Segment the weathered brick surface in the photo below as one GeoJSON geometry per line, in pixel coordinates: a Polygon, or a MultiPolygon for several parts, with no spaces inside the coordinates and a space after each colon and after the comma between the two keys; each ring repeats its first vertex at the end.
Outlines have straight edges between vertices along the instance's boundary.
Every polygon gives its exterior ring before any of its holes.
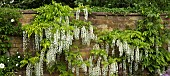
{"type": "Polygon", "coordinates": [[[32,19],[33,20],[35,16],[35,14],[23,14],[23,16],[20,20],[20,23],[21,21],[22,25],[25,25],[31,23],[32,19]]]}
{"type": "Polygon", "coordinates": [[[19,53],[19,48],[12,48],[14,47],[10,48],[10,55],[15,55],[18,51],[19,53]]]}
{"type": "Polygon", "coordinates": [[[13,55],[17,53],[15,52],[23,52],[22,47],[22,37],[16,36],[14,37],[10,37],[11,42],[10,40],[11,44],[12,42],[12,48],[10,48],[10,54],[13,55]]]}
{"type": "Polygon", "coordinates": [[[22,43],[22,37],[16,36],[14,37],[12,37],[10,38],[12,43],[18,44],[22,43]]]}
{"type": "Polygon", "coordinates": [[[107,29],[112,30],[113,29],[117,29],[124,30],[128,28],[133,29],[137,28],[136,27],[136,24],[139,19],[143,19],[142,18],[141,16],[96,16],[95,18],[91,18],[88,20],[92,21],[92,23],[93,25],[98,27],[98,25],[100,29],[101,26],[105,27],[102,25],[106,25],[107,27],[107,29]]]}

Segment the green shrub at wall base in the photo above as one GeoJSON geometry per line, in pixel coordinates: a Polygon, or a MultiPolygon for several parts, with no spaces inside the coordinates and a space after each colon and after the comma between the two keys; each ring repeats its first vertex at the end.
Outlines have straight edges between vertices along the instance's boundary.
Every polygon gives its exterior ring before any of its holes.
{"type": "Polygon", "coordinates": [[[19,23],[19,19],[21,16],[20,12],[17,11],[19,10],[7,8],[0,8],[0,64],[5,66],[3,67],[1,67],[0,70],[0,76],[14,76],[14,72],[18,70],[20,65],[20,61],[22,60],[21,55],[20,57],[19,53],[16,54],[12,56],[6,54],[10,51],[9,50],[11,47],[12,46],[10,42],[10,37],[13,36],[20,36],[22,32],[21,31],[21,24],[19,23]]]}

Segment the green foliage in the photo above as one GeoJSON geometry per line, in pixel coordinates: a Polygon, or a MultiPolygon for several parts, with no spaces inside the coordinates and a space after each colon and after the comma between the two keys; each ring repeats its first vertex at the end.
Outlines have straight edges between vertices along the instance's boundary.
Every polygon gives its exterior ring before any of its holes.
{"type": "Polygon", "coordinates": [[[7,76],[14,76],[15,74],[13,73],[17,71],[21,68],[19,66],[21,65],[20,62],[23,58],[19,53],[17,53],[14,55],[9,57],[4,55],[0,56],[0,64],[4,64],[6,66],[4,68],[0,68],[0,75],[7,76]]]}
{"type": "MultiPolygon", "coordinates": [[[[24,57],[25,58],[21,61],[20,62],[21,65],[20,66],[21,68],[26,66],[26,65],[30,63],[30,64],[34,65],[40,60],[40,56],[39,51],[35,53],[37,54],[34,56],[33,57],[32,52],[25,52],[24,57]]],[[[40,51],[44,51],[48,48],[44,48],[40,51]]],[[[44,61],[45,61],[45,60],[44,59],[44,61]]]]}
{"type": "Polygon", "coordinates": [[[168,11],[170,7],[170,3],[169,5],[170,1],[168,0],[76,0],[75,3],[76,5],[77,3],[77,5],[81,3],[81,4],[88,5],[93,6],[91,7],[95,6],[100,7],[115,8],[135,8],[137,4],[138,5],[146,6],[148,5],[150,6],[151,5],[155,7],[156,8],[158,8],[158,10],[167,11],[168,11]]]}
{"type": "Polygon", "coordinates": [[[33,8],[37,8],[45,4],[50,4],[51,2],[51,0],[1,0],[0,3],[0,7],[5,7],[16,8],[29,9],[33,8]]]}
{"type": "Polygon", "coordinates": [[[169,35],[167,35],[168,31],[169,30],[164,27],[166,26],[162,24],[163,22],[161,18],[159,13],[156,8],[149,7],[151,8],[147,8],[145,9],[141,8],[142,10],[142,14],[147,17],[142,20],[144,21],[139,21],[138,28],[137,30],[141,32],[145,37],[145,43],[146,41],[149,45],[150,43],[150,49],[148,49],[149,55],[148,57],[144,58],[143,63],[144,66],[147,67],[148,67],[149,71],[153,72],[155,68],[156,69],[162,69],[162,67],[168,66],[169,58],[170,53],[164,50],[166,49],[160,47],[164,46],[162,45],[165,44],[169,39],[169,35]],[[156,47],[157,46],[160,48],[157,52],[156,47]],[[152,60],[152,62],[151,62],[147,60],[152,60]]]}
{"type": "Polygon", "coordinates": [[[108,56],[105,50],[101,49],[97,50],[99,49],[93,49],[92,51],[91,49],[91,54],[95,56],[98,56],[105,57],[103,56],[107,57],[108,56]]]}
{"type": "Polygon", "coordinates": [[[127,41],[130,45],[139,46],[139,48],[146,48],[150,47],[150,44],[148,43],[143,42],[146,40],[145,38],[140,31],[130,30],[118,31],[120,30],[115,30],[111,32],[109,32],[104,35],[103,34],[100,36],[99,36],[98,40],[99,38],[98,42],[101,43],[99,42],[104,42],[104,41],[110,44],[112,44],[112,40],[115,39],[115,40],[118,39],[124,42],[127,41]]]}
{"type": "MultiPolygon", "coordinates": [[[[36,16],[34,20],[31,24],[27,25],[26,24],[23,28],[26,32],[28,35],[28,37],[30,37],[35,34],[41,36],[39,37],[43,37],[40,44],[42,48],[43,49],[39,51],[44,51],[48,50],[53,41],[53,38],[48,39],[43,36],[44,35],[43,33],[46,29],[50,28],[50,30],[49,32],[53,34],[54,33],[56,33],[56,30],[62,31],[60,30],[65,30],[65,32],[73,31],[74,29],[73,25],[74,26],[83,27],[81,26],[86,25],[86,29],[90,24],[90,23],[79,20],[73,20],[68,24],[66,20],[66,17],[70,18],[74,16],[74,10],[68,6],[63,6],[62,4],[58,3],[52,2],[52,4],[48,5],[46,5],[35,10],[40,14],[36,15],[36,16]]],[[[61,76],[74,76],[67,70],[66,65],[62,64],[59,63],[61,62],[50,62],[48,66],[47,64],[47,67],[50,73],[54,72],[55,70],[59,71],[61,76]]],[[[81,66],[81,64],[84,63],[80,60],[76,60],[78,59],[76,58],[80,56],[80,53],[76,52],[70,52],[67,51],[63,52],[68,61],[69,62],[74,66],[81,66]]],[[[36,57],[30,57],[26,58],[22,61],[20,62],[23,64],[22,67],[28,64],[29,63],[34,64],[38,59],[39,61],[39,56],[34,56],[36,57]]],[[[79,7],[81,8],[75,8],[81,10],[85,7],[83,6],[79,7]]]]}
{"type": "Polygon", "coordinates": [[[66,66],[68,65],[64,64],[66,63],[61,61],[56,61],[52,66],[48,67],[47,66],[47,70],[51,73],[50,74],[55,71],[59,71],[60,72],[60,76],[74,76],[74,75],[69,69],[68,71],[66,66]]]}
{"type": "Polygon", "coordinates": [[[138,11],[139,13],[140,11],[144,18],[144,19],[138,21],[137,28],[134,30],[125,30],[123,31],[115,30],[111,32],[105,33],[101,33],[103,34],[99,35],[99,39],[98,42],[106,42],[112,44],[112,40],[115,39],[115,40],[118,39],[122,41],[123,42],[128,42],[128,44],[134,46],[138,46],[140,50],[144,55],[146,51],[147,53],[148,51],[148,56],[143,56],[141,63],[141,65],[148,69],[152,74],[155,70],[156,69],[161,69],[161,71],[163,67],[167,67],[170,57],[169,58],[170,54],[164,47],[163,49],[163,44],[166,44],[168,40],[169,42],[169,37],[170,35],[168,33],[169,30],[165,28],[165,25],[164,25],[159,13],[158,9],[155,7],[144,6],[140,6],[139,10],[138,11]],[[159,50],[155,49],[158,47],[159,50]]]}
{"type": "Polygon", "coordinates": [[[63,26],[63,24],[64,22],[64,25],[67,25],[65,19],[62,19],[60,23],[60,15],[61,17],[64,16],[62,17],[67,16],[73,16],[72,10],[73,9],[68,6],[63,6],[60,4],[52,2],[54,3],[50,5],[46,5],[43,7],[41,7],[35,10],[40,14],[38,14],[34,20],[34,21],[31,25],[27,25],[22,28],[25,29],[28,35],[29,38],[33,33],[34,35],[34,33],[39,35],[42,36],[42,34],[43,30],[49,27],[51,27],[53,31],[56,31],[56,29],[64,30],[62,29],[68,30],[72,30],[73,28],[72,26],[63,26]]]}
{"type": "MultiPolygon", "coordinates": [[[[120,57],[114,57],[116,56],[112,57],[114,56],[109,56],[106,52],[106,50],[100,49],[94,49],[90,51],[91,56],[93,56],[97,58],[100,57],[102,58],[102,63],[101,64],[105,67],[113,63],[119,62],[123,59],[120,57]],[[109,61],[106,60],[107,58],[108,60],[109,61]]],[[[87,62],[87,64],[88,64],[88,63],[87,62]]]]}
{"type": "Polygon", "coordinates": [[[78,6],[74,8],[75,11],[80,10],[80,12],[84,12],[84,8],[87,8],[88,12],[91,12],[91,9],[89,5],[85,5],[84,7],[84,5],[80,3],[79,5],[78,3],[78,6]]]}
{"type": "MultiPolygon", "coordinates": [[[[76,0],[75,3],[76,4],[82,3],[86,5],[86,4],[89,5],[94,6],[107,7],[111,7],[109,8],[116,7],[121,7],[119,8],[124,7],[129,7],[134,5],[132,4],[138,2],[134,0],[120,0],[122,1],[118,0],[76,0]]],[[[138,0],[140,1],[142,0],[138,0]]]]}
{"type": "MultiPolygon", "coordinates": [[[[169,30],[165,29],[165,25],[163,25],[163,21],[160,17],[160,12],[165,11],[155,7],[157,5],[153,4],[144,2],[141,2],[137,4],[132,5],[135,7],[126,9],[124,8],[115,8],[111,9],[107,8],[102,8],[94,7],[92,11],[101,12],[124,13],[122,14],[125,14],[131,12],[138,12],[142,14],[144,18],[142,19],[144,20],[139,20],[138,23],[137,28],[134,30],[125,30],[123,31],[115,30],[111,32],[105,32],[98,35],[98,41],[97,41],[99,44],[106,43],[112,44],[112,40],[115,39],[115,40],[119,39],[123,42],[127,42],[129,45],[134,46],[138,46],[140,50],[144,55],[146,51],[147,53],[148,51],[148,56],[143,56],[141,61],[140,64],[147,69],[152,73],[157,69],[162,69],[163,67],[167,67],[170,60],[170,53],[165,50],[166,49],[161,47],[165,44],[169,37],[169,33],[168,35],[169,30]],[[157,50],[157,45],[159,50],[157,50]]],[[[84,21],[78,20],[72,20],[69,25],[66,22],[65,16],[73,16],[75,11],[79,9],[82,11],[82,9],[87,7],[85,7],[81,5],[78,6],[81,6],[77,8],[73,10],[73,9],[68,6],[62,6],[62,4],[57,4],[59,3],[52,2],[52,4],[48,5],[46,5],[35,10],[40,14],[37,15],[32,23],[23,27],[23,29],[27,32],[28,36],[29,37],[34,34],[41,36],[43,36],[42,32],[47,28],[51,28],[49,32],[54,33],[57,29],[62,30],[71,31],[75,28],[72,26],[79,26],[77,27],[87,26],[86,28],[91,24],[89,23],[84,21]]],[[[91,55],[99,57],[99,56],[102,57],[103,61],[102,60],[102,65],[107,66],[110,64],[117,62],[121,62],[123,60],[121,59],[126,59],[126,56],[120,57],[112,56],[108,56],[105,50],[102,49],[98,50],[95,49],[91,51],[91,55]],[[105,60],[107,57],[108,61],[105,60]]],[[[89,64],[88,62],[77,59],[77,58],[81,56],[79,52],[67,51],[63,52],[69,63],[70,63],[74,66],[79,67],[84,63],[89,64]]],[[[54,65],[48,67],[48,68],[50,72],[51,73],[57,69],[63,76],[67,76],[70,74],[66,69],[65,65],[61,63],[61,64],[57,62],[53,62],[54,65]]],[[[52,39],[46,39],[44,38],[41,42],[41,46],[43,47],[43,51],[47,50],[51,44],[52,39]]],[[[32,57],[24,60],[21,62],[23,66],[29,63],[30,63],[34,64],[39,58],[39,56],[35,56],[37,57],[32,57]]]]}
{"type": "Polygon", "coordinates": [[[87,28],[90,26],[88,25],[92,25],[91,24],[90,20],[89,22],[82,21],[84,20],[79,20],[73,19],[70,23],[71,26],[77,26],[78,28],[82,28],[80,27],[85,26],[87,28]]]}
{"type": "Polygon", "coordinates": [[[0,15],[0,63],[4,64],[5,66],[5,68],[0,68],[0,75],[7,76],[12,76],[14,75],[14,71],[17,71],[19,69],[20,63],[19,63],[22,59],[18,53],[12,56],[7,56],[7,53],[9,53],[9,49],[11,48],[10,37],[12,36],[16,36],[16,35],[20,36],[21,34],[21,24],[19,23],[19,19],[21,16],[21,14],[17,11],[19,10],[7,8],[0,8],[0,12],[1,10],[0,15]]]}
{"type": "Polygon", "coordinates": [[[14,9],[4,8],[0,8],[0,12],[1,10],[0,15],[0,49],[1,47],[0,52],[1,56],[2,55],[6,53],[9,49],[11,46],[10,42],[8,41],[10,41],[10,37],[8,36],[20,35],[21,33],[20,34],[21,29],[20,28],[21,26],[19,22],[19,18],[21,17],[20,13],[16,10],[14,9]]]}
{"type": "Polygon", "coordinates": [[[86,5],[90,5],[91,7],[95,6],[100,7],[115,8],[134,8],[136,3],[138,5],[139,5],[143,4],[141,5],[145,5],[152,4],[152,5],[160,10],[165,11],[169,10],[170,6],[169,2],[170,4],[170,1],[168,0],[63,0],[65,1],[61,0],[14,0],[14,2],[11,1],[13,0],[1,0],[0,3],[0,7],[11,7],[26,9],[37,8],[46,4],[50,4],[53,2],[51,1],[56,1],[57,3],[61,3],[65,5],[68,5],[73,8],[74,7],[78,6],[80,4],[86,5]]]}
{"type": "MultiPolygon", "coordinates": [[[[139,13],[143,12],[140,10],[144,10],[142,11],[147,10],[158,11],[162,13],[163,12],[168,12],[170,7],[170,1],[168,0],[160,0],[162,1],[158,0],[120,0],[122,1],[118,0],[92,0],[94,1],[90,0],[76,0],[75,3],[75,4],[80,5],[78,4],[90,5],[92,9],[93,12],[110,12],[114,14],[122,14],[126,15],[128,13],[139,13]],[[153,9],[150,9],[151,8],[153,9]]],[[[145,12],[146,14],[146,11],[145,12]]]]}
{"type": "Polygon", "coordinates": [[[45,39],[44,38],[41,42],[43,49],[46,50],[50,45],[51,44],[49,40],[45,39]]]}
{"type": "Polygon", "coordinates": [[[0,15],[0,23],[1,21],[0,27],[1,25],[0,33],[4,35],[4,34],[7,35],[13,35],[18,34],[19,28],[20,28],[19,19],[21,16],[21,15],[18,11],[17,9],[4,8],[0,8],[0,12],[1,10],[0,15]]]}
{"type": "Polygon", "coordinates": [[[134,12],[132,8],[114,8],[100,7],[90,7],[92,8],[92,12],[110,12],[114,14],[124,14],[125,15],[131,12],[134,12]]]}
{"type": "Polygon", "coordinates": [[[81,57],[80,52],[75,52],[69,51],[71,52],[65,52],[65,56],[67,57],[68,62],[72,64],[74,66],[78,66],[79,68],[82,64],[84,62],[78,59],[77,58],[81,57]]]}

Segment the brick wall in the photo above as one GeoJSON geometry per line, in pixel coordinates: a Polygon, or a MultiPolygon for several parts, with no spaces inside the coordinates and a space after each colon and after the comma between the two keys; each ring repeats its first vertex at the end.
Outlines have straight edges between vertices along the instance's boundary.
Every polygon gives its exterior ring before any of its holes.
{"type": "MultiPolygon", "coordinates": [[[[118,29],[123,30],[127,28],[129,28],[133,29],[137,26],[135,26],[138,20],[143,18],[142,17],[140,14],[130,14],[125,16],[123,15],[116,15],[108,13],[98,12],[100,13],[96,12],[98,13],[94,13],[90,14],[88,20],[92,22],[92,25],[97,27],[98,29],[103,30],[109,30],[111,31],[113,29],[118,29]]],[[[20,20],[20,21],[24,27],[25,23],[26,24],[32,23],[31,22],[34,18],[37,13],[33,11],[21,11],[23,12],[23,16],[20,20]]],[[[14,41],[13,45],[16,45],[15,41],[16,40],[21,40],[17,42],[21,42],[15,46],[13,46],[11,50],[14,51],[16,50],[14,49],[18,49],[21,53],[22,51],[23,53],[22,48],[22,37],[12,37],[13,41],[14,41]],[[19,45],[21,45],[21,46],[18,46],[19,45]]],[[[93,48],[89,46],[88,48],[86,45],[86,48],[82,48],[79,50],[82,50],[83,58],[85,58],[89,56],[89,50],[90,50],[93,48]]],[[[81,14],[80,19],[83,19],[84,18],[82,12],[81,14]]],[[[75,42],[75,44],[80,45],[80,43],[79,42],[81,41],[76,41],[78,42],[75,42]]],[[[32,46],[31,44],[29,49],[33,50],[32,49],[32,46]]]]}
{"type": "Polygon", "coordinates": [[[17,53],[15,52],[23,52],[22,49],[22,37],[14,36],[16,37],[10,37],[12,45],[12,48],[10,48],[10,54],[13,55],[17,53]]]}
{"type": "MultiPolygon", "coordinates": [[[[133,29],[137,28],[136,27],[136,24],[139,19],[142,19],[142,16],[139,14],[129,14],[125,16],[123,15],[116,15],[109,13],[98,12],[98,13],[95,12],[89,15],[89,19],[87,19],[93,23],[91,24],[95,26],[102,31],[103,30],[110,30],[110,31],[114,29],[118,29],[123,30],[128,28],[133,29]]],[[[10,50],[10,53],[13,54],[18,51],[21,52],[23,52],[22,47],[22,37],[11,37],[12,47],[10,50]]],[[[34,18],[34,17],[37,13],[33,11],[20,11],[23,13],[23,16],[20,20],[20,21],[24,27],[25,23],[26,24],[32,23],[31,22],[34,18]]],[[[80,48],[81,53],[83,58],[86,59],[88,56],[89,58],[89,51],[93,48],[90,46],[85,46],[81,45],[83,46],[79,46],[80,48]]],[[[170,20],[169,20],[165,18],[165,14],[164,14],[161,16],[164,21],[166,22],[170,22],[170,20]]],[[[58,76],[57,73],[50,75],[47,73],[45,73],[44,76],[58,76]]],[[[18,72],[17,76],[18,74],[19,76],[19,74],[23,76],[26,74],[23,72],[18,72]]],[[[73,43],[77,45],[80,45],[80,41],[75,41],[75,42],[73,43]]],[[[81,19],[83,19],[83,15],[81,15],[81,19]]],[[[170,24],[167,24],[168,29],[170,24]]],[[[29,48],[32,49],[32,48],[31,44],[29,48]]]]}

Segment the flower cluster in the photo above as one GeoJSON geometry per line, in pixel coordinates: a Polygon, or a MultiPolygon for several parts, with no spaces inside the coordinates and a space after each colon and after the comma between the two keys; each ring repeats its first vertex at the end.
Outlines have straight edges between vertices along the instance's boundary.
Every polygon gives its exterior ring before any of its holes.
{"type": "Polygon", "coordinates": [[[2,63],[0,63],[0,67],[1,69],[5,68],[5,65],[2,63]]]}

